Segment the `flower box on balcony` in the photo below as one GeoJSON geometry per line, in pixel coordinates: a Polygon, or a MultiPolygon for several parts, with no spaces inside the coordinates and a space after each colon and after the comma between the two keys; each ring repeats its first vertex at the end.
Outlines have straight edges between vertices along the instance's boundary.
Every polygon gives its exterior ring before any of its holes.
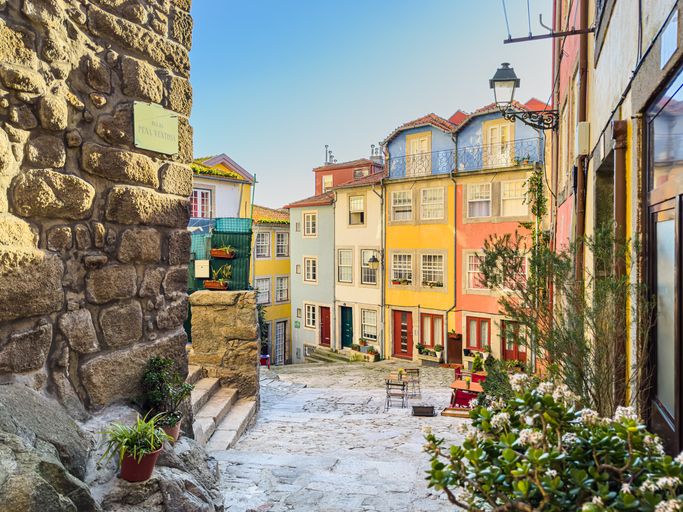
{"type": "Polygon", "coordinates": [[[443,287],[443,283],[442,282],[432,281],[424,281],[422,284],[422,286],[431,288],[438,287],[436,288],[441,288],[443,287]]]}
{"type": "Polygon", "coordinates": [[[236,254],[235,249],[225,248],[218,248],[216,249],[211,249],[210,254],[212,258],[221,259],[234,259],[236,254]]]}
{"type": "Polygon", "coordinates": [[[405,279],[399,279],[401,280],[396,279],[392,279],[392,285],[408,285],[412,283],[409,280],[405,279]]]}
{"type": "Polygon", "coordinates": [[[421,354],[418,354],[418,359],[425,361],[436,362],[434,363],[439,363],[442,361],[441,354],[435,355],[431,355],[431,351],[429,354],[425,353],[421,354]]]}
{"type": "Polygon", "coordinates": [[[229,283],[220,281],[214,280],[205,280],[203,283],[205,289],[212,290],[219,290],[223,291],[228,290],[228,284],[229,283]]]}

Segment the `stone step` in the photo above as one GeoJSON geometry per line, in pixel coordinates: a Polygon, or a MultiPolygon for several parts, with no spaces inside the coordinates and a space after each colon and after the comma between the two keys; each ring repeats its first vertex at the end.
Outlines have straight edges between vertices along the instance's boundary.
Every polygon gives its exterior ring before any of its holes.
{"type": "Polygon", "coordinates": [[[344,362],[337,359],[330,358],[323,354],[316,353],[312,353],[305,357],[306,362],[317,363],[339,363],[344,362]]]}
{"type": "Polygon", "coordinates": [[[197,365],[189,365],[188,370],[188,375],[185,381],[190,384],[195,384],[204,376],[202,367],[197,365]]]}
{"type": "Polygon", "coordinates": [[[220,387],[204,406],[194,416],[193,429],[196,441],[202,445],[206,444],[217,427],[226,416],[237,400],[238,390],[230,388],[226,388],[220,387]]]}
{"type": "Polygon", "coordinates": [[[191,402],[193,414],[197,414],[200,410],[209,400],[218,389],[220,386],[219,378],[201,378],[195,385],[195,387],[191,393],[191,402]]]}
{"type": "Polygon", "coordinates": [[[327,360],[342,362],[349,362],[349,356],[343,352],[334,352],[328,349],[318,348],[310,355],[314,356],[318,356],[327,360]]]}
{"type": "Polygon", "coordinates": [[[255,415],[257,407],[255,400],[244,399],[240,399],[231,409],[229,413],[217,427],[206,446],[208,452],[225,450],[232,448],[246,430],[250,424],[255,415]]]}

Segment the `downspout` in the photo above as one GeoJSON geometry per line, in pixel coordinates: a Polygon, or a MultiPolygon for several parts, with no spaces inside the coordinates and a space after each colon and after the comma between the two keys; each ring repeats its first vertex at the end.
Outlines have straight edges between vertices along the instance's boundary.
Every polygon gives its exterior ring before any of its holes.
{"type": "MultiPolygon", "coordinates": [[[[586,190],[586,177],[588,156],[580,156],[577,172],[577,214],[576,235],[577,251],[575,265],[575,277],[577,281],[582,283],[584,278],[584,249],[583,238],[585,235],[585,212],[586,190]]],[[[588,33],[581,33],[579,43],[579,89],[578,122],[584,122],[587,118],[587,73],[588,33]]],[[[587,29],[588,8],[587,4],[587,0],[580,0],[579,6],[580,30],[587,29]]]]}
{"type": "MultiPolygon", "coordinates": [[[[451,137],[454,143],[454,169],[449,176],[454,185],[454,197],[453,206],[454,210],[453,217],[453,242],[454,246],[453,261],[453,304],[446,312],[446,336],[444,342],[444,357],[446,364],[448,361],[448,334],[450,331],[448,328],[448,317],[450,312],[455,310],[457,303],[457,291],[459,281],[457,271],[457,213],[458,209],[457,198],[457,182],[455,178],[458,167],[458,146],[456,134],[452,132],[451,137]]],[[[455,330],[455,316],[454,318],[453,330],[455,330]]]]}
{"type": "Polygon", "coordinates": [[[332,271],[333,281],[331,311],[331,321],[334,327],[330,326],[331,337],[334,332],[334,343],[330,343],[330,347],[337,346],[337,350],[341,350],[341,331],[337,337],[337,328],[338,324],[336,316],[337,311],[336,300],[336,252],[337,254],[336,245],[336,207],[337,193],[335,189],[333,192],[332,215],[332,271]]]}
{"type": "MultiPolygon", "coordinates": [[[[612,122],[612,136],[614,151],[614,216],[615,220],[614,231],[616,248],[626,240],[626,159],[627,137],[627,122],[622,120],[612,122]]],[[[615,405],[624,405],[626,401],[626,387],[627,373],[626,362],[625,358],[620,358],[615,369],[616,375],[623,377],[623,381],[619,376],[615,381],[615,405]]],[[[627,353],[626,310],[622,315],[618,315],[615,320],[617,324],[616,349],[615,354],[627,353]]],[[[620,279],[626,275],[626,268],[625,253],[615,250],[614,270],[616,278],[620,279]]]]}
{"type": "Polygon", "coordinates": [[[380,231],[380,244],[381,244],[379,253],[380,265],[379,273],[381,274],[380,291],[381,295],[380,302],[380,325],[382,325],[380,343],[380,358],[384,360],[385,346],[384,348],[385,332],[385,308],[384,267],[384,248],[385,244],[384,239],[384,177],[380,181],[380,185],[382,188],[382,193],[378,193],[375,189],[375,184],[373,184],[371,189],[380,199],[380,231]]]}

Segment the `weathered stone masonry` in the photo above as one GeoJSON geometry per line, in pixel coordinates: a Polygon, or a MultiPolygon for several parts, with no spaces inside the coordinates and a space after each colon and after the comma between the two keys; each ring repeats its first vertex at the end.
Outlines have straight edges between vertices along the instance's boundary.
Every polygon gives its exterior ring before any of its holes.
{"type": "Polygon", "coordinates": [[[192,23],[187,0],[0,0],[0,383],[19,382],[56,397],[75,415],[135,396],[144,361],[155,353],[173,357],[186,369],[185,336],[182,325],[187,311],[186,281],[189,246],[187,198],[191,191],[192,132],[188,122],[192,95],[188,76],[192,23]],[[137,100],[159,103],[179,114],[180,153],[171,157],[133,147],[133,101],[137,100]]]}

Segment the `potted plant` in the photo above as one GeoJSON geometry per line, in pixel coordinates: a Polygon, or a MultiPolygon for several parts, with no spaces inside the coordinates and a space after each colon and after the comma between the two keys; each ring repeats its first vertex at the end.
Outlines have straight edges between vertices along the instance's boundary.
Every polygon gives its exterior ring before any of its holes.
{"type": "Polygon", "coordinates": [[[234,259],[236,255],[236,250],[232,246],[229,245],[209,250],[212,258],[223,259],[234,259]]]}
{"type": "Polygon", "coordinates": [[[117,453],[119,457],[120,478],[129,482],[140,482],[148,480],[151,476],[164,442],[172,439],[156,424],[163,415],[156,415],[148,420],[146,415],[143,419],[138,415],[136,423],[131,426],[115,423],[103,433],[106,437],[106,450],[100,460],[109,460],[117,453]]]}
{"type": "Polygon", "coordinates": [[[424,354],[425,348],[425,347],[423,344],[419,343],[417,343],[416,347],[418,351],[419,354],[424,354]]]}
{"type": "Polygon", "coordinates": [[[356,344],[351,344],[351,349],[355,351],[360,351],[360,345],[356,344]]]}
{"type": "Polygon", "coordinates": [[[393,285],[399,285],[401,284],[401,280],[399,279],[392,279],[392,281],[391,281],[393,285]]]}
{"type": "Polygon", "coordinates": [[[434,346],[434,351],[436,356],[440,359],[442,358],[443,352],[443,346],[438,344],[434,346]]]}
{"type": "Polygon", "coordinates": [[[185,382],[179,374],[174,371],[174,361],[168,358],[155,356],[148,361],[142,380],[145,407],[152,413],[158,415],[157,425],[163,429],[175,441],[179,438],[182,416],[180,406],[190,395],[195,386],[185,382]]]}
{"type": "Polygon", "coordinates": [[[221,290],[228,290],[228,282],[232,276],[232,267],[226,264],[212,271],[212,279],[204,281],[204,289],[221,290]]]}
{"type": "Polygon", "coordinates": [[[484,364],[483,358],[479,352],[476,352],[474,356],[473,362],[472,365],[472,372],[475,373],[481,372],[485,369],[484,368],[483,362],[484,364]]]}
{"type": "Polygon", "coordinates": [[[359,345],[362,346],[367,346],[367,340],[366,340],[363,338],[359,338],[359,345]]]}
{"type": "Polygon", "coordinates": [[[367,351],[366,353],[367,353],[371,362],[378,361],[379,359],[379,355],[375,347],[374,346],[370,346],[367,351]]]}

